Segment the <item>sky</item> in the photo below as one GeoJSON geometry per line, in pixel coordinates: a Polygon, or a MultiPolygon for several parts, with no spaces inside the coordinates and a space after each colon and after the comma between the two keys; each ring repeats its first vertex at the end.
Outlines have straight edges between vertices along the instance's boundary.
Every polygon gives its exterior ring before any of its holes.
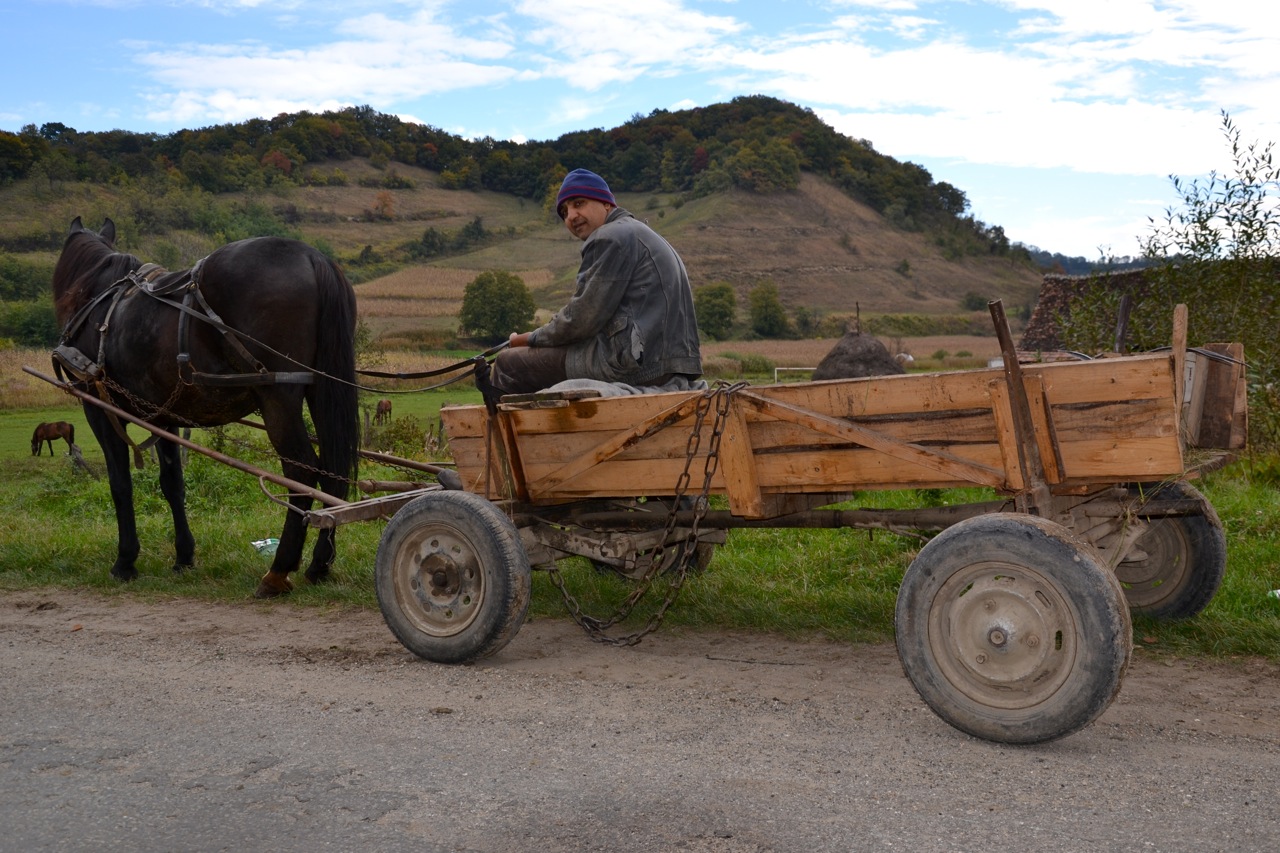
{"type": "Polygon", "coordinates": [[[1264,0],[632,0],[616,3],[558,0],[305,0],[0,0],[0,131],[55,122],[83,131],[171,132],[307,110],[315,112],[358,104],[469,138],[548,140],[571,131],[618,126],[634,116],[724,102],[741,95],[769,95],[809,108],[834,129],[898,160],[916,163],[966,193],[973,215],[1024,245],[1088,259],[1139,254],[1139,241],[1179,200],[1169,176],[1202,180],[1211,170],[1231,174],[1230,152],[1221,127],[1225,110],[1247,143],[1280,140],[1280,2],[1264,0]]]}

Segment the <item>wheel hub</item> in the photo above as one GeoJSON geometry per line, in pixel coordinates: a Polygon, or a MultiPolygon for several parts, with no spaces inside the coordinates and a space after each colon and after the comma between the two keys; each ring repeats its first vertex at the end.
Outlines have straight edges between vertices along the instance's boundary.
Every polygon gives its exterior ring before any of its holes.
{"type": "Polygon", "coordinates": [[[1033,702],[1059,681],[1069,663],[1069,618],[1057,597],[1028,573],[987,570],[970,573],[954,597],[944,596],[947,606],[937,616],[937,648],[953,673],[952,680],[986,702],[997,706],[1016,707],[1033,702]]]}
{"type": "Polygon", "coordinates": [[[455,562],[440,554],[434,554],[427,557],[422,563],[422,575],[429,580],[428,588],[432,596],[455,596],[460,586],[460,573],[455,562]]]}

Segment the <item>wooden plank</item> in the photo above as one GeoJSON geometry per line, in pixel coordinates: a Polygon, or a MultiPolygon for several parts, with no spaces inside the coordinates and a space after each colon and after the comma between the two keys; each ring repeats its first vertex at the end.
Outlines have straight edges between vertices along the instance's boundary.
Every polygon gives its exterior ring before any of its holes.
{"type": "MultiPolygon", "coordinates": [[[[682,404],[698,400],[703,396],[701,392],[681,392],[646,395],[637,395],[579,400],[558,408],[537,408],[526,405],[500,404],[499,409],[509,415],[518,434],[576,431],[580,429],[608,432],[633,429],[637,424],[664,417],[682,404]]],[[[686,410],[691,417],[697,405],[686,410]]]]}
{"type": "MultiPolygon", "coordinates": [[[[787,454],[756,455],[755,470],[762,492],[800,493],[907,488],[946,488],[972,485],[971,481],[955,479],[932,468],[894,458],[873,450],[861,448],[787,454]]],[[[1181,474],[1184,469],[1177,439],[1166,437],[1151,437],[1116,441],[1108,438],[1064,444],[1061,450],[1065,471],[1089,471],[1085,476],[1069,478],[1067,482],[1107,483],[1157,479],[1181,474]]],[[[542,499],[555,500],[626,495],[671,495],[684,466],[683,460],[614,460],[582,473],[542,499]]],[[[977,463],[993,467],[1003,464],[999,446],[995,443],[980,447],[967,447],[963,450],[977,463]]],[[[725,494],[724,473],[719,470],[711,483],[713,494],[725,494]]],[[[531,477],[542,473],[538,466],[528,467],[531,477]]]]}
{"type": "Polygon", "coordinates": [[[522,463],[520,445],[511,423],[504,413],[499,411],[496,418],[490,418],[489,423],[495,438],[491,443],[490,463],[493,467],[489,480],[490,484],[489,499],[509,499],[513,498],[523,501],[529,500],[530,494],[522,463]]]}
{"type": "Polygon", "coordinates": [[[1184,355],[1183,380],[1178,386],[1184,389],[1180,414],[1181,430],[1184,444],[1188,446],[1199,446],[1199,437],[1211,360],[1191,350],[1184,355]]]}
{"type": "Polygon", "coordinates": [[[989,390],[995,422],[1002,469],[1005,473],[1005,488],[1014,491],[1020,491],[1026,486],[1018,448],[1018,439],[1007,382],[1001,378],[991,380],[989,390]]]}
{"type": "Polygon", "coordinates": [[[736,395],[729,397],[730,405],[722,427],[718,451],[718,465],[723,477],[731,511],[736,515],[748,518],[762,518],[765,513],[744,407],[737,405],[736,395]]]}
{"type": "Polygon", "coordinates": [[[1197,365],[1203,367],[1204,391],[1195,441],[1189,442],[1191,446],[1210,449],[1239,449],[1244,447],[1247,430],[1247,390],[1243,360],[1243,346],[1238,343],[1226,344],[1206,344],[1203,349],[1226,356],[1232,361],[1225,362],[1203,356],[1198,358],[1197,365]]]}
{"type": "Polygon", "coordinates": [[[1024,366],[1023,374],[1042,377],[1045,390],[1056,406],[1091,402],[1133,400],[1164,400],[1172,408],[1173,378],[1172,358],[1168,353],[1153,353],[1121,358],[1103,359],[1081,362],[1060,362],[1024,366]]]}
{"type": "MultiPolygon", "coordinates": [[[[630,429],[615,434],[585,454],[528,483],[528,489],[531,497],[544,497],[557,490],[559,486],[615,455],[621,450],[639,442],[694,412],[703,398],[700,394],[685,397],[666,409],[656,413],[630,429]]],[[[627,486],[620,484],[618,494],[628,494],[627,486]]],[[[541,410],[546,411],[568,411],[564,410],[541,410]]]]}
{"type": "Polygon", "coordinates": [[[953,478],[982,485],[999,486],[1005,481],[1002,472],[992,467],[977,464],[937,449],[924,448],[918,445],[900,442],[882,434],[846,422],[807,411],[745,391],[739,391],[734,398],[735,402],[740,400],[761,412],[808,427],[817,432],[835,436],[873,449],[890,456],[935,470],[953,478]]]}
{"type": "Polygon", "coordinates": [[[1184,394],[1184,383],[1188,327],[1188,313],[1186,304],[1177,304],[1174,311],[1172,329],[1172,342],[1173,376],[1175,380],[1173,392],[1174,407],[1176,412],[1181,416],[1184,394]]]}
{"type": "Polygon", "coordinates": [[[1053,484],[1061,482],[1065,476],[1062,467],[1053,414],[1044,388],[1043,379],[1035,375],[1029,375],[1025,377],[1026,394],[1033,433],[1040,457],[1046,482],[1053,484]]]}

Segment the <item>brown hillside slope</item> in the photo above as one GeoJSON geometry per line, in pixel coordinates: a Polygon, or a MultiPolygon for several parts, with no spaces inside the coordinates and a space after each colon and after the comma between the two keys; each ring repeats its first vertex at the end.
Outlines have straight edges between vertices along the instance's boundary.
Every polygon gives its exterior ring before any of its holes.
{"type": "MultiPolygon", "coordinates": [[[[957,314],[965,293],[1003,299],[1010,310],[1032,306],[1042,278],[1034,269],[989,256],[948,261],[929,235],[898,230],[872,209],[852,199],[822,179],[806,173],[795,191],[762,196],[737,190],[682,202],[670,193],[619,194],[619,202],[667,237],[684,257],[695,287],[726,280],[737,288],[740,311],[745,314],[749,289],[762,280],[775,282],[787,310],[803,306],[827,314],[852,315],[857,305],[863,313],[957,314]]],[[[407,268],[357,286],[362,313],[376,334],[421,328],[455,329],[464,286],[481,271],[498,268],[519,273],[530,287],[544,315],[562,305],[572,291],[579,244],[541,204],[499,193],[443,189],[434,172],[399,164],[382,171],[363,159],[318,166],[325,175],[339,167],[348,180],[345,185],[278,188],[241,199],[268,206],[287,219],[303,240],[326,243],[358,279],[363,271],[354,261],[367,246],[375,257],[394,258],[405,243],[419,239],[428,227],[450,237],[479,216],[490,237],[482,249],[407,268]],[[378,181],[392,171],[412,184],[409,188],[383,189],[360,182],[378,181]]],[[[122,224],[126,250],[153,261],[164,246],[188,265],[217,247],[215,236],[201,233],[136,234],[128,224],[129,196],[110,186],[23,181],[0,189],[0,232],[62,234],[76,215],[95,228],[106,214],[122,224]]],[[[32,255],[51,263],[48,251],[32,255]]]]}
{"type": "Polygon", "coordinates": [[[958,314],[960,300],[968,291],[1012,305],[1032,304],[1042,276],[1036,270],[993,257],[947,261],[926,235],[893,229],[876,211],[854,200],[820,178],[805,174],[797,191],[761,196],[738,190],[692,202],[675,213],[669,226],[656,226],[681,251],[695,285],[724,280],[734,284],[743,305],[747,291],[760,280],[772,279],[788,309],[802,305],[831,313],[852,313],[857,302],[864,313],[958,314]]]}
{"type": "MultiPolygon", "coordinates": [[[[927,235],[894,229],[883,217],[817,177],[805,175],[796,191],[763,196],[736,190],[679,204],[672,195],[619,193],[619,202],[669,239],[685,259],[694,287],[725,280],[735,286],[743,312],[749,290],[760,281],[773,280],[787,309],[803,306],[828,314],[878,313],[955,314],[965,293],[1003,299],[1010,309],[1033,305],[1042,278],[1036,270],[991,256],[948,261],[927,235]]],[[[535,204],[513,205],[511,199],[492,194],[432,189],[415,174],[420,187],[396,193],[397,202],[409,222],[362,224],[370,241],[396,230],[400,240],[416,238],[427,225],[453,231],[478,214],[493,234],[492,242],[480,250],[435,261],[359,287],[362,311],[378,331],[393,331],[421,323],[424,311],[444,327],[451,320],[448,307],[460,304],[464,285],[484,269],[503,269],[520,273],[544,312],[552,311],[570,297],[578,259],[578,242],[535,204]],[[415,289],[435,303],[432,309],[373,297],[393,291],[399,299],[411,299],[415,289]],[[442,211],[435,221],[421,219],[424,210],[442,211]]],[[[353,225],[345,225],[325,237],[336,246],[353,225]]]]}

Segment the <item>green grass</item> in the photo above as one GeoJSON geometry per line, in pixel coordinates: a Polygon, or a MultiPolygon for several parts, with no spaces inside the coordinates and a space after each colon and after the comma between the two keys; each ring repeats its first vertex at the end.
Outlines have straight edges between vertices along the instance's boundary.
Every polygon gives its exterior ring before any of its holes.
{"type": "MultiPolygon", "coordinates": [[[[196,570],[180,575],[172,574],[172,526],[156,485],[154,464],[134,473],[142,551],[137,582],[121,586],[107,575],[117,542],[108,484],[74,469],[60,444],[55,458],[30,456],[30,429],[43,420],[72,420],[86,458],[101,472],[101,455],[77,408],[54,408],[0,412],[0,455],[5,467],[5,488],[0,491],[0,589],[61,587],[143,598],[182,597],[247,604],[269,561],[252,547],[252,541],[279,535],[283,512],[263,496],[255,479],[196,454],[187,469],[188,507],[197,541],[196,570]]],[[[732,531],[706,572],[691,576],[665,619],[668,625],[754,630],[795,637],[822,637],[844,642],[891,642],[895,597],[903,574],[921,544],[919,540],[878,531],[759,529],[732,531]]],[[[1135,618],[1135,642],[1140,648],[1162,654],[1224,657],[1258,655],[1280,660],[1280,601],[1266,594],[1280,587],[1280,493],[1271,482],[1253,482],[1245,465],[1237,464],[1199,483],[1225,522],[1229,561],[1224,587],[1197,618],[1175,623],[1135,618]]],[[[360,608],[378,618],[373,576],[374,558],[384,524],[375,521],[346,524],[338,532],[339,555],[331,582],[316,587],[300,582],[290,600],[299,606],[360,608]]],[[[594,571],[584,559],[560,564],[570,591],[590,615],[609,616],[630,590],[629,582],[594,571]]],[[[858,495],[855,506],[891,507],[983,500],[980,490],[871,492],[858,495]]],[[[477,402],[475,391],[450,390],[395,397],[396,416],[433,420],[444,402],[477,402]]],[[[226,452],[266,468],[275,464],[260,432],[234,427],[225,431],[226,452]]],[[[546,573],[534,573],[533,617],[564,617],[567,610],[546,573]]],[[[659,583],[616,633],[628,633],[642,626],[663,596],[659,583]]],[[[366,465],[361,476],[396,479],[395,472],[366,465]]],[[[206,444],[212,436],[197,431],[196,440],[206,444]]]]}

